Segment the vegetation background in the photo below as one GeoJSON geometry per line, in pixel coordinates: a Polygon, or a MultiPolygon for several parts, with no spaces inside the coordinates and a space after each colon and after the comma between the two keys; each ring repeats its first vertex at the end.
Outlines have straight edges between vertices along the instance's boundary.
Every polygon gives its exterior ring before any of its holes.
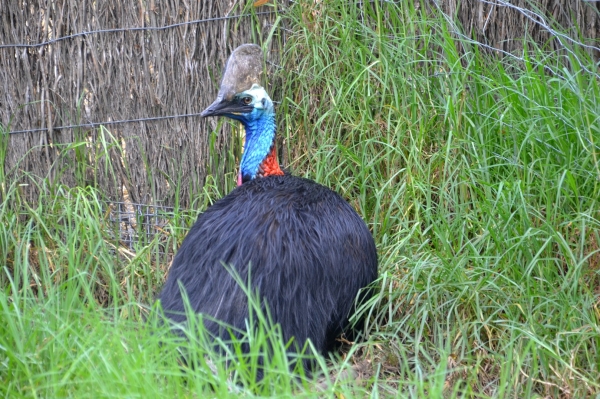
{"type": "MultiPolygon", "coordinates": [[[[34,143],[28,153],[16,158],[11,147],[18,116],[3,121],[0,148],[0,266],[0,392],[5,397],[344,397],[536,397],[569,398],[596,397],[600,392],[600,123],[598,46],[547,16],[541,21],[552,30],[544,43],[523,35],[520,48],[499,51],[459,28],[446,11],[424,3],[390,2],[356,3],[334,0],[323,2],[296,2],[281,10],[271,1],[271,26],[263,22],[249,3],[251,35],[266,48],[278,46],[280,58],[271,61],[269,79],[278,107],[280,140],[286,166],[341,193],[358,210],[373,231],[381,260],[375,298],[361,309],[365,334],[328,359],[319,358],[320,384],[298,370],[291,372],[276,326],[249,333],[252,355],[243,357],[236,348],[217,354],[196,322],[184,330],[189,339],[180,342],[152,318],[144,321],[168,270],[168,262],[200,211],[232,189],[241,139],[237,135],[221,134],[222,122],[210,129],[193,118],[185,126],[204,126],[208,154],[198,166],[207,176],[191,179],[181,171],[160,173],[160,164],[147,165],[145,157],[132,158],[117,128],[74,129],[71,142],[34,143]],[[131,177],[131,161],[145,165],[148,187],[168,186],[171,209],[157,204],[159,188],[147,190],[149,198],[130,193],[123,176],[131,177]],[[46,174],[26,171],[26,157],[53,152],[46,174]],[[268,345],[274,352],[261,382],[255,380],[257,354],[268,345]],[[192,371],[179,362],[181,351],[193,357],[197,365],[192,371]],[[150,207],[135,207],[139,199],[152,198],[150,207]],[[112,179],[112,191],[101,188],[112,179]]],[[[85,115],[85,90],[79,88],[81,100],[71,113],[85,115]]],[[[185,163],[184,153],[163,143],[171,158],[185,163]]],[[[192,103],[178,109],[177,113],[193,113],[192,103]]]]}

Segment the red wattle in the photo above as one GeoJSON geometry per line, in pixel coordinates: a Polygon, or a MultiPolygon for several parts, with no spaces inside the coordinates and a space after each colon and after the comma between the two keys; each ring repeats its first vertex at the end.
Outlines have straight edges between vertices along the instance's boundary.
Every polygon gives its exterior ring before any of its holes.
{"type": "Polygon", "coordinates": [[[259,171],[258,171],[257,175],[263,177],[274,175],[284,175],[283,171],[280,168],[279,163],[277,159],[277,154],[276,150],[275,145],[273,145],[270,152],[263,161],[259,167],[259,171]]]}

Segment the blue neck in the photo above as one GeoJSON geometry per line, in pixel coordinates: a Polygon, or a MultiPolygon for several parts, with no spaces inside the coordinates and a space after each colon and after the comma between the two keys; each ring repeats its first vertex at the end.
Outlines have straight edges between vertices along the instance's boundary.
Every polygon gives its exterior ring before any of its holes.
{"type": "Polygon", "coordinates": [[[276,132],[275,115],[273,110],[262,112],[257,116],[257,109],[251,114],[254,118],[240,118],[241,123],[243,124],[246,132],[245,144],[240,167],[240,171],[245,180],[248,178],[252,179],[256,177],[260,165],[269,153],[274,141],[276,132]]]}

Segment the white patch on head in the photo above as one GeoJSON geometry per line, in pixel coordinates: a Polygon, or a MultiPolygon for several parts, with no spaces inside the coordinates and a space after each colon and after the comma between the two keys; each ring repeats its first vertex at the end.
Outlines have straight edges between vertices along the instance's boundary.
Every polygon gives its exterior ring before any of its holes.
{"type": "Polygon", "coordinates": [[[265,109],[272,108],[272,101],[267,93],[263,87],[257,84],[253,84],[251,88],[245,91],[244,93],[250,95],[254,100],[253,104],[255,109],[265,109]]]}

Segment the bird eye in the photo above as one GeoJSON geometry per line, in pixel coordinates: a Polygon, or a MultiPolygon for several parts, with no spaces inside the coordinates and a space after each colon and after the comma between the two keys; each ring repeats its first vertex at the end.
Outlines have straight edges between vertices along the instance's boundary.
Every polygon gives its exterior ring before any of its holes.
{"type": "Polygon", "coordinates": [[[245,105],[249,105],[252,101],[251,97],[243,97],[242,99],[242,103],[245,105]]]}

